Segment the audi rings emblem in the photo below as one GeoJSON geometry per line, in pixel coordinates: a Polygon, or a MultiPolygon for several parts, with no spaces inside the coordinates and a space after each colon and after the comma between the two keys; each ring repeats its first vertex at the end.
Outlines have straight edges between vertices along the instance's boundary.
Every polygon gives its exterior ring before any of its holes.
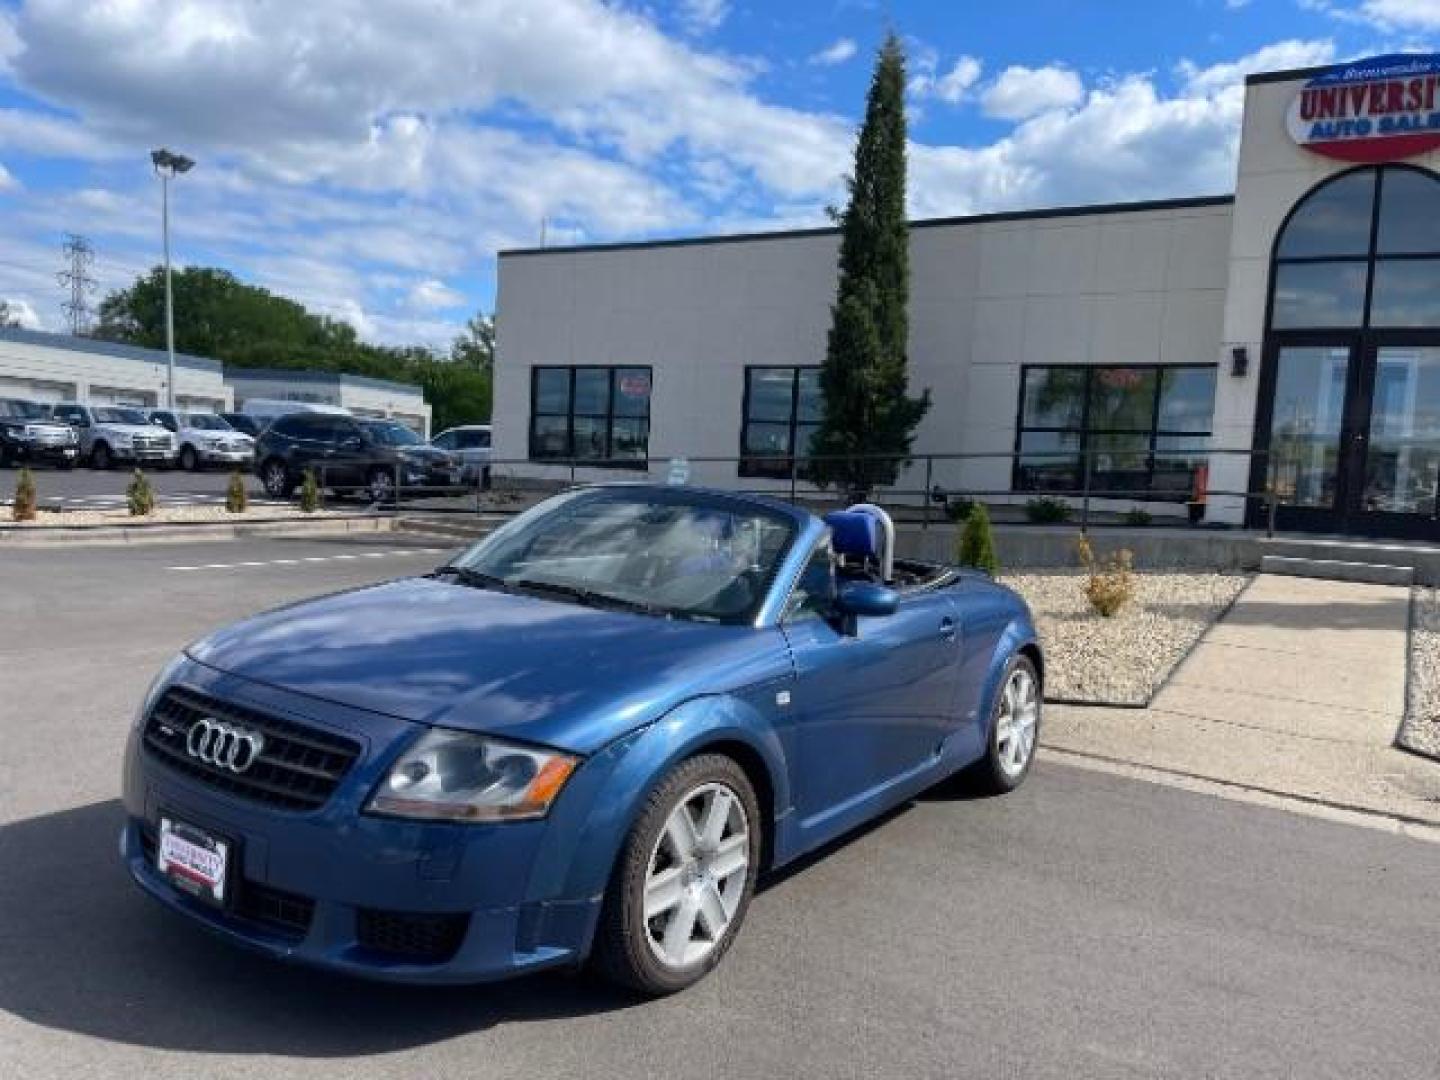
{"type": "Polygon", "coordinates": [[[261,754],[265,741],[262,735],[248,729],[236,727],[205,716],[190,727],[185,740],[187,753],[193,758],[218,768],[225,769],[237,774],[243,773],[251,767],[261,754]]]}

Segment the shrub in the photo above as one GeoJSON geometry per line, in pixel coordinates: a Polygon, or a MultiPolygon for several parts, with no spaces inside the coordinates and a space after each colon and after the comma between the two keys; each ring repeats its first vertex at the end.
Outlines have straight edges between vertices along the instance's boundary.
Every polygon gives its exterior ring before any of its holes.
{"type": "Polygon", "coordinates": [[[319,509],[320,503],[320,491],[313,470],[307,469],[304,474],[299,492],[299,507],[302,512],[312,513],[319,509]]]}
{"type": "Polygon", "coordinates": [[[1086,536],[1082,533],[1077,546],[1081,562],[1089,575],[1084,592],[1093,609],[1103,617],[1108,618],[1116,614],[1133,600],[1135,592],[1133,569],[1133,553],[1127,549],[1122,549],[1105,558],[1097,558],[1086,536]]]}
{"type": "Polygon", "coordinates": [[[1040,496],[1027,501],[1025,508],[1026,516],[1032,523],[1045,524],[1056,524],[1065,522],[1071,517],[1072,511],[1068,503],[1050,496],[1040,496]]]}
{"type": "Polygon", "coordinates": [[[238,469],[232,472],[226,492],[225,506],[227,511],[234,514],[243,513],[248,509],[248,496],[243,477],[238,469]]]}
{"type": "Polygon", "coordinates": [[[1128,511],[1124,516],[1124,523],[1130,526],[1143,527],[1151,525],[1153,520],[1152,515],[1147,511],[1141,508],[1136,507],[1128,511]]]}
{"type": "Polygon", "coordinates": [[[13,520],[18,522],[34,520],[37,515],[37,490],[31,470],[27,467],[20,470],[17,481],[12,509],[13,520]]]}
{"type": "Polygon", "coordinates": [[[155,508],[155,494],[148,479],[141,470],[137,468],[126,490],[127,505],[131,516],[147,516],[153,513],[155,508]]]}
{"type": "Polygon", "coordinates": [[[944,507],[944,511],[948,519],[957,524],[962,524],[968,521],[972,511],[977,506],[976,501],[966,496],[952,496],[947,498],[944,507]]]}
{"type": "Polygon", "coordinates": [[[983,505],[975,504],[965,521],[958,541],[958,561],[960,565],[983,570],[994,578],[999,572],[999,562],[995,549],[993,534],[988,513],[983,505]]]}

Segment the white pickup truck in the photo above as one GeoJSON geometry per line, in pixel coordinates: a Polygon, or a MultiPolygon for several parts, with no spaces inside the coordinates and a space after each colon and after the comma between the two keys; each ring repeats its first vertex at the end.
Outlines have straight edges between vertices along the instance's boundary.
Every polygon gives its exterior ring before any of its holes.
{"type": "Polygon", "coordinates": [[[219,414],[158,409],[146,413],[152,422],[171,432],[177,442],[177,463],[182,470],[195,471],[210,465],[227,466],[249,470],[254,458],[254,440],[247,434],[237,431],[219,414]]]}
{"type": "Polygon", "coordinates": [[[70,403],[54,405],[52,412],[54,418],[69,424],[76,429],[79,436],[81,457],[96,469],[108,469],[117,461],[168,467],[175,461],[176,451],[174,438],[170,432],[151,422],[141,409],[115,406],[95,406],[70,403]]]}

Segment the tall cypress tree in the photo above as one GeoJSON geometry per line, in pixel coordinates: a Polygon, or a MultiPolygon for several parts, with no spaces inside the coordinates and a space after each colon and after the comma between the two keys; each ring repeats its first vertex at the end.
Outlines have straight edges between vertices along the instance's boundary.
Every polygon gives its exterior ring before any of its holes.
{"type": "Polygon", "coordinates": [[[847,181],[850,202],[839,216],[842,234],[838,286],[821,379],[825,414],[809,448],[819,459],[809,464],[809,475],[819,483],[842,485],[855,494],[867,494],[879,485],[893,484],[914,439],[914,430],[930,406],[928,389],[919,398],[909,397],[907,368],[908,302],[908,229],[906,215],[906,139],[904,54],[898,38],[891,32],[881,49],[867,98],[866,116],[856,144],[854,173],[847,181]],[[861,455],[889,455],[888,459],[867,460],[861,455]]]}

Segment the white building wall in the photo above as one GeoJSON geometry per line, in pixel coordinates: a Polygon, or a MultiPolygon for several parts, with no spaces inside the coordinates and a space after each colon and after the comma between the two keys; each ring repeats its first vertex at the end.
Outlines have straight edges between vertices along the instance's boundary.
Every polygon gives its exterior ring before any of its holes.
{"type": "MultiPolygon", "coordinates": [[[[0,338],[0,395],[43,401],[75,401],[100,404],[132,404],[158,406],[165,402],[167,369],[163,359],[152,361],[121,352],[111,354],[65,347],[63,336],[57,336],[55,345],[0,338]]],[[[176,394],[181,407],[219,411],[228,408],[233,398],[218,369],[203,368],[184,362],[176,362],[176,394]]]]}
{"type": "MultiPolygon", "coordinates": [[[[909,350],[912,392],[929,388],[935,404],[916,435],[916,453],[999,454],[989,460],[937,464],[933,481],[954,489],[1009,490],[1022,363],[1125,364],[1213,362],[1219,351],[1232,213],[1228,203],[1175,208],[917,225],[911,232],[911,336],[909,350]]],[[[818,365],[823,359],[835,287],[838,236],[828,233],[759,239],[511,254],[500,259],[494,424],[497,460],[522,460],[527,456],[532,366],[633,363],[654,366],[650,456],[738,457],[746,365],[818,365]]],[[[736,465],[693,463],[697,482],[734,483],[736,465]]],[[[925,477],[917,468],[906,484],[919,489],[925,477]]]]}

